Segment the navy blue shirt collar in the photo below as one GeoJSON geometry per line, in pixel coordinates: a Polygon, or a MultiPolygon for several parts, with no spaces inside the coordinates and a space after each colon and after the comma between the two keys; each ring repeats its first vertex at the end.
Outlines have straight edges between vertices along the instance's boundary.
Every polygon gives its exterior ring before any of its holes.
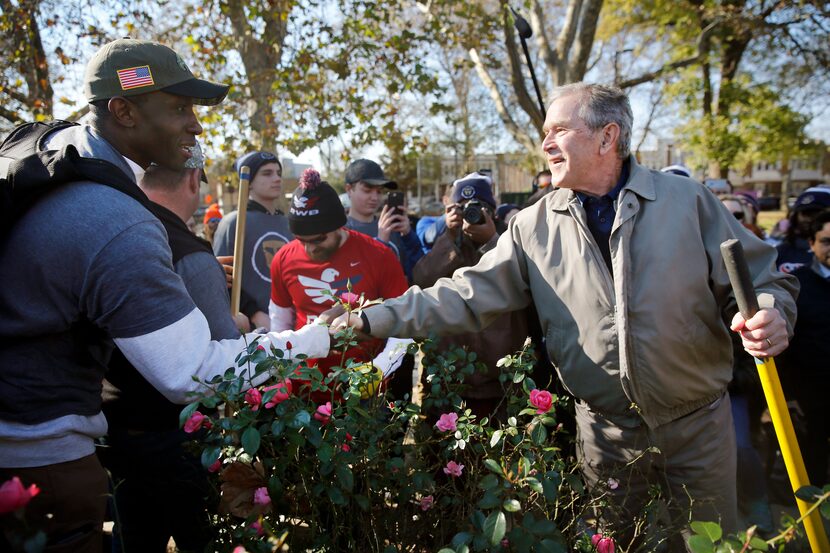
{"type": "MultiPolygon", "coordinates": [[[[623,163],[620,176],[613,189],[600,198],[608,198],[615,202],[628,179],[630,174],[630,159],[626,158],[623,163]]],[[[597,197],[580,192],[576,192],[576,195],[581,203],[584,205],[586,199],[596,198],[597,197]]]]}

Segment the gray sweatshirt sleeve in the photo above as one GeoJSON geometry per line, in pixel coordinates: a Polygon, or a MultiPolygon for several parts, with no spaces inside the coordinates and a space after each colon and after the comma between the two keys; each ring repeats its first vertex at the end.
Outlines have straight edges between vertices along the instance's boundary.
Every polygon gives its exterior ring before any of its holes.
{"type": "Polygon", "coordinates": [[[240,334],[230,314],[230,304],[226,279],[224,271],[214,256],[206,252],[198,251],[182,257],[174,266],[175,272],[180,275],[189,294],[198,308],[204,315],[208,323],[212,339],[220,339],[237,338],[240,334]]]}

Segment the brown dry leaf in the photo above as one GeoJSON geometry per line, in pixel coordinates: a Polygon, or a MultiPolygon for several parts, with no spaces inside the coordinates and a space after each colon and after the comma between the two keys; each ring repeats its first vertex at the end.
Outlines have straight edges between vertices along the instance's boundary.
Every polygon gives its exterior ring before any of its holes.
{"type": "Polygon", "coordinates": [[[258,488],[268,486],[264,474],[264,469],[261,463],[256,463],[252,465],[235,461],[223,469],[220,475],[221,483],[221,497],[219,507],[220,513],[232,515],[245,518],[254,513],[260,514],[264,512],[270,511],[271,506],[254,506],[253,501],[254,492],[258,488]]]}

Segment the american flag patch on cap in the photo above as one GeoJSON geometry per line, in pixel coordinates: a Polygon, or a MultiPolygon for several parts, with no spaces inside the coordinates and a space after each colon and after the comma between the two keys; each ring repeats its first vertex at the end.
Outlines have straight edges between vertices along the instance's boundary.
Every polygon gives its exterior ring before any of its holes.
{"type": "Polygon", "coordinates": [[[117,73],[122,90],[127,90],[135,88],[153,85],[154,81],[149,67],[148,65],[118,70],[117,73]]]}

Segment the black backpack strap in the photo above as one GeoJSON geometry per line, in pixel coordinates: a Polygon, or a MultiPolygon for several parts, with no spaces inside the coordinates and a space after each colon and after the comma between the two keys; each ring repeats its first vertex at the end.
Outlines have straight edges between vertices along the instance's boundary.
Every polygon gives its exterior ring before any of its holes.
{"type": "Polygon", "coordinates": [[[9,134],[0,146],[0,236],[4,236],[17,219],[31,207],[37,200],[56,188],[75,181],[91,181],[112,187],[128,195],[149,209],[151,202],[129,176],[117,166],[104,160],[82,157],[74,146],[68,145],[61,150],[45,150],[44,145],[50,134],[78,124],[70,122],[57,120],[56,121],[27,123],[16,128],[9,134]]]}
{"type": "Polygon", "coordinates": [[[36,122],[26,123],[18,126],[10,132],[0,145],[0,155],[6,158],[19,159],[44,149],[44,141],[54,132],[70,127],[79,125],[77,123],[61,120],[55,120],[46,122],[36,122]]]}

